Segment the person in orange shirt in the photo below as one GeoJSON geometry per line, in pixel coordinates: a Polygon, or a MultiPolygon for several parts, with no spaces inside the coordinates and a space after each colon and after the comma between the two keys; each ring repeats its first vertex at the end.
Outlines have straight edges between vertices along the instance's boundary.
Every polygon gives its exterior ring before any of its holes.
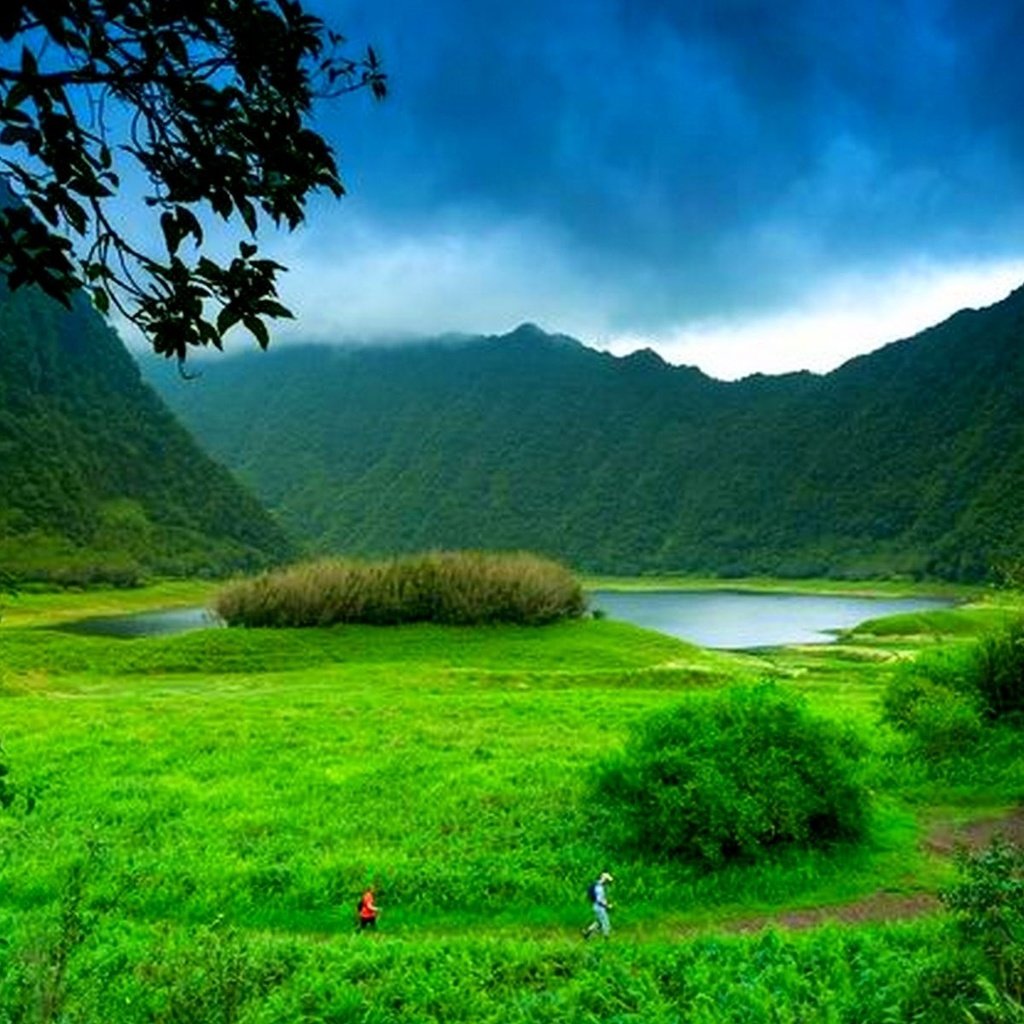
{"type": "Polygon", "coordinates": [[[370,884],[361,897],[358,910],[359,926],[360,930],[376,929],[379,908],[375,903],[375,886],[370,884]]]}

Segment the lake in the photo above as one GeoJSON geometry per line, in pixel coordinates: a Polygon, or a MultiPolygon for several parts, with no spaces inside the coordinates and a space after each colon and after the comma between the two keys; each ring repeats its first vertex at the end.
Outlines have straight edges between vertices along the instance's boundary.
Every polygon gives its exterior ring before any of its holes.
{"type": "Polygon", "coordinates": [[[203,607],[189,607],[111,616],[93,617],[65,622],[54,628],[67,632],[125,638],[178,634],[203,629],[223,627],[224,623],[216,614],[203,607]]]}
{"type": "Polygon", "coordinates": [[[626,621],[710,648],[725,649],[744,649],[806,643],[827,643],[833,640],[832,632],[852,627],[868,619],[901,613],[949,607],[952,601],[935,598],[876,598],[844,596],[714,591],[599,591],[591,592],[591,605],[611,618],[626,621]]]}
{"type": "MultiPolygon", "coordinates": [[[[832,632],[848,628],[868,619],[906,612],[947,607],[953,602],[936,598],[870,598],[864,597],[718,591],[616,591],[600,590],[590,593],[591,606],[611,618],[626,621],[707,647],[721,649],[744,649],[806,643],[828,643],[835,639],[832,632]]],[[[193,607],[89,618],[64,623],[57,628],[69,632],[127,638],[173,634],[224,626],[223,621],[207,608],[193,607]]]]}

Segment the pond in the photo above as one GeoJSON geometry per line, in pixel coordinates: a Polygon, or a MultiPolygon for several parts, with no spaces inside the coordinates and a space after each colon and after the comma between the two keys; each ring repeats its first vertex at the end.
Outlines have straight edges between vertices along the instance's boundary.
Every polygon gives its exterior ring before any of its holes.
{"type": "Polygon", "coordinates": [[[868,619],[908,612],[949,607],[953,602],[937,598],[876,598],[847,596],[733,592],[729,591],[599,591],[591,592],[591,606],[612,618],[626,621],[710,648],[725,649],[745,649],[795,644],[832,642],[834,632],[854,626],[868,619]]]}
{"type": "Polygon", "coordinates": [[[124,638],[132,638],[183,633],[197,630],[220,627],[225,624],[214,612],[202,607],[188,607],[110,616],[94,617],[65,622],[54,628],[66,632],[124,638]]]}
{"type": "MultiPolygon", "coordinates": [[[[881,616],[951,606],[951,601],[935,598],[882,598],[719,591],[597,591],[590,593],[591,606],[611,618],[626,621],[707,647],[721,649],[745,649],[793,644],[832,642],[835,632],[881,616]]],[[[93,617],[64,623],[55,628],[74,633],[126,638],[176,634],[225,625],[214,612],[202,607],[189,607],[111,616],[93,617]]]]}

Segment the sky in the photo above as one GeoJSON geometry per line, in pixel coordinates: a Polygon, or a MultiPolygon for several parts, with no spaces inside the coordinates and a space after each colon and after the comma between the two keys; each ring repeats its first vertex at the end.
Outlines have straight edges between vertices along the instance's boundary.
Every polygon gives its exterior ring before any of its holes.
{"type": "Polygon", "coordinates": [[[619,354],[649,346],[671,363],[696,365],[722,379],[800,369],[829,370],[853,355],[916,332],[964,307],[994,303],[1024,280],[1024,5],[1015,0],[671,0],[306,0],[310,8],[347,36],[354,50],[372,42],[384,60],[392,92],[382,105],[359,93],[319,106],[315,125],[335,146],[349,193],[341,202],[316,199],[302,231],[269,244],[291,269],[281,292],[300,315],[279,340],[389,339],[452,332],[500,334],[527,320],[619,354]]]}

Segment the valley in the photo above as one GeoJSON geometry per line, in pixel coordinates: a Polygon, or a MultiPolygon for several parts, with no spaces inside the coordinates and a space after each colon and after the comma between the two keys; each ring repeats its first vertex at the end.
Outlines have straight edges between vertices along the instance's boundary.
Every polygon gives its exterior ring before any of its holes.
{"type": "Polygon", "coordinates": [[[937,821],[964,822],[1011,813],[1024,787],[1024,759],[1015,730],[999,727],[965,759],[952,758],[935,774],[909,755],[899,734],[880,723],[882,694],[895,665],[922,649],[957,648],[1024,606],[1014,594],[990,595],[937,615],[934,631],[852,630],[835,645],[738,654],[708,651],[621,622],[584,620],[543,627],[338,627],[322,630],[220,630],[130,640],[69,635],[50,627],[82,614],[156,608],[213,594],[210,584],[125,592],[23,594],[6,602],[0,626],[0,702],[4,758],[18,791],[34,801],[0,816],[0,919],[7,941],[0,949],[0,1006],[26,1014],[44,991],[65,1020],[276,1020],[345,1004],[357,1016],[402,1012],[424,1020],[472,1020],[501,1011],[502,1019],[553,1020],[593,1011],[593,987],[646,1020],[698,1019],[708,998],[757,1020],[825,1020],[856,1004],[866,1020],[923,997],[917,981],[951,927],[934,895],[955,877],[948,849],[933,844],[937,821]],[[804,696],[816,713],[852,724],[869,745],[864,767],[874,793],[867,841],[823,850],[781,849],[760,862],[709,870],[617,850],[594,824],[588,781],[595,766],[646,715],[716,688],[770,678],[804,696]],[[613,939],[601,948],[579,943],[588,873],[606,864],[616,875],[613,939]],[[369,879],[376,880],[383,910],[379,936],[354,935],[351,904],[369,879]]]}

